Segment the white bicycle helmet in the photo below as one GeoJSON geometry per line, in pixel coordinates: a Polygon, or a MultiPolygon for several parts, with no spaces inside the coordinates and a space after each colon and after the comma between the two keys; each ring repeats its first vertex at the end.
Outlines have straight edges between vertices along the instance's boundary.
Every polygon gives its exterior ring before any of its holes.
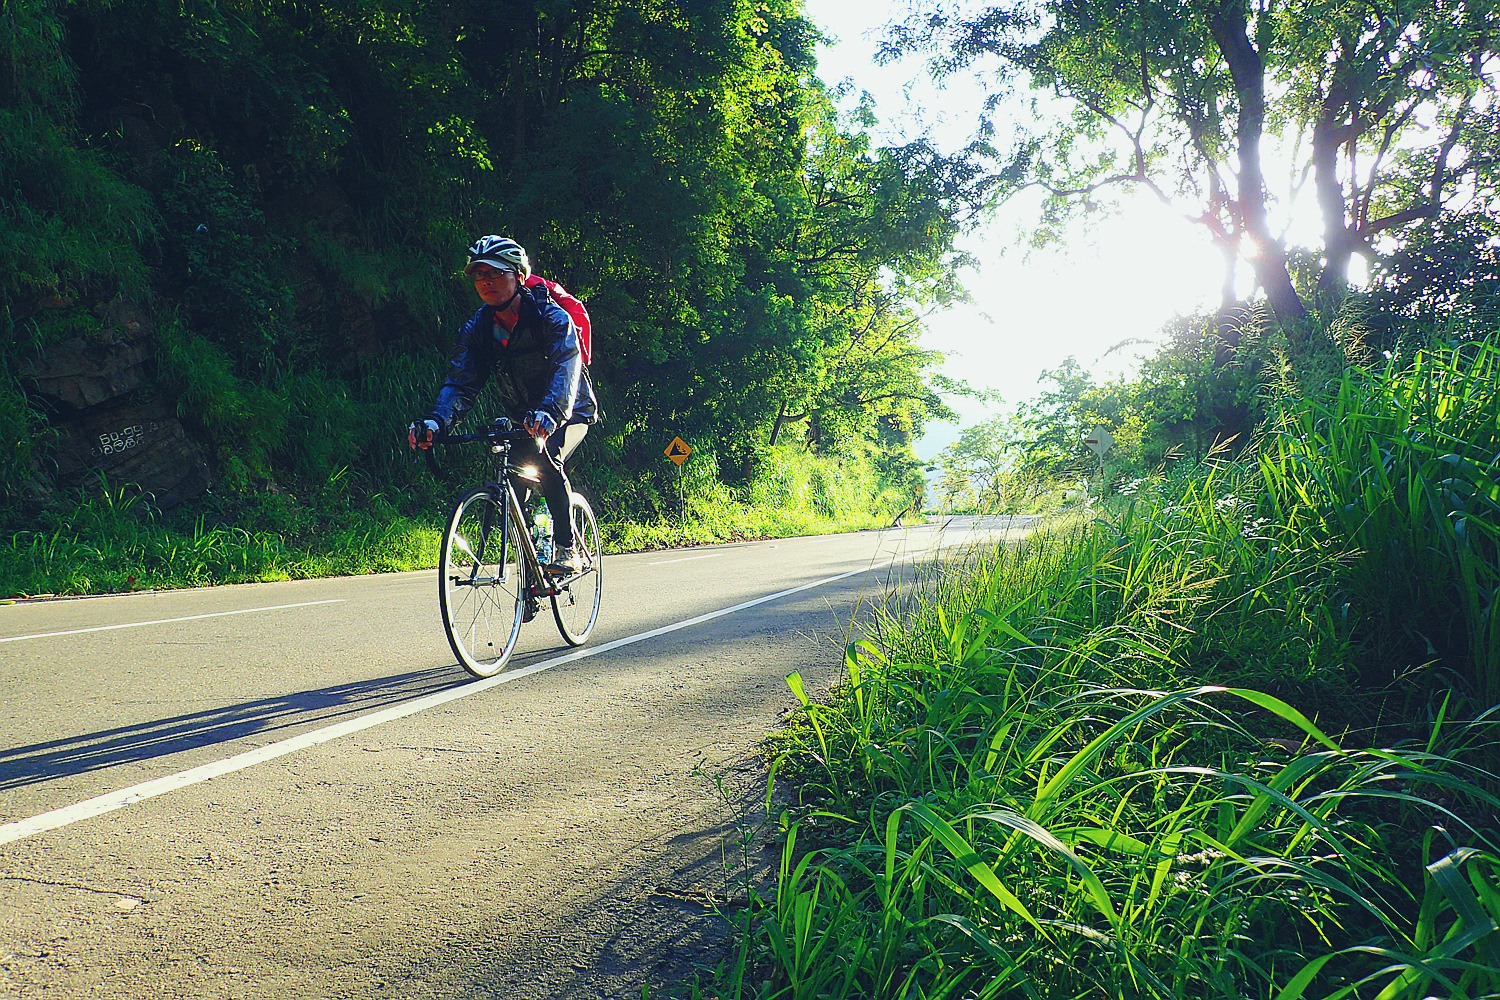
{"type": "Polygon", "coordinates": [[[476,241],[468,250],[468,261],[464,269],[464,274],[472,274],[477,265],[486,264],[497,269],[511,272],[519,275],[524,280],[530,277],[531,269],[528,257],[524,249],[512,239],[496,235],[487,235],[476,241]]]}

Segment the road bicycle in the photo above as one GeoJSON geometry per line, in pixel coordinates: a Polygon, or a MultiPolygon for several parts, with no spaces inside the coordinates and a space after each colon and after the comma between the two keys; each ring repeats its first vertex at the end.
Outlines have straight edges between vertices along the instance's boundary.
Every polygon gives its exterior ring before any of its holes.
{"type": "Polygon", "coordinates": [[[554,618],[564,641],[573,646],[584,644],[597,622],[602,594],[600,535],[595,516],[585,497],[571,493],[570,508],[574,541],[582,563],[581,572],[562,577],[548,577],[543,568],[552,533],[537,513],[546,509],[533,485],[538,481],[536,468],[526,460],[543,461],[530,446],[531,436],[502,416],[481,433],[434,436],[433,445],[487,443],[491,458],[485,483],[466,491],[455,505],[444,530],[439,558],[439,600],[446,634],[455,655],[466,670],[481,679],[499,673],[514,650],[523,624],[535,618],[544,599],[550,600],[554,618]]]}

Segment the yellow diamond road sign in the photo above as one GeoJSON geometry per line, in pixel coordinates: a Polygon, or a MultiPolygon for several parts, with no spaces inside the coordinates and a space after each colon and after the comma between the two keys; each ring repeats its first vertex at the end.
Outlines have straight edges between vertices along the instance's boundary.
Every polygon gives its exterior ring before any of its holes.
{"type": "Polygon", "coordinates": [[[665,455],[680,467],[692,451],[691,447],[679,437],[675,437],[665,451],[665,455]]]}

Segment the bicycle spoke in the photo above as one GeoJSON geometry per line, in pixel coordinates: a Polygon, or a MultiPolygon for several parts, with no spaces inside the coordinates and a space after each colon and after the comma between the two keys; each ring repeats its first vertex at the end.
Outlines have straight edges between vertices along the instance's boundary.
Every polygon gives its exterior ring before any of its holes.
{"type": "Polygon", "coordinates": [[[598,526],[591,509],[584,498],[574,495],[570,512],[574,528],[574,544],[580,555],[583,567],[578,573],[553,581],[551,598],[554,617],[564,640],[571,645],[579,645],[586,641],[597,620],[602,592],[598,526]]]}
{"type": "Polygon", "coordinates": [[[440,594],[444,623],[453,650],[463,667],[477,676],[490,676],[502,668],[517,642],[525,597],[525,570],[517,562],[516,530],[487,489],[472,490],[456,506],[450,518],[440,554],[440,594]],[[509,544],[495,532],[503,526],[512,534],[509,544]],[[492,562],[498,555],[505,563],[492,562]]]}

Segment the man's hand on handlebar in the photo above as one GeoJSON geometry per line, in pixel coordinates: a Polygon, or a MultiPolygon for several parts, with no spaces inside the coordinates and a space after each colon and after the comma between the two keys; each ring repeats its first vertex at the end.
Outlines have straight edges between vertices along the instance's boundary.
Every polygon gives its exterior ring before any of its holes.
{"type": "Polygon", "coordinates": [[[415,448],[429,449],[432,445],[432,439],[439,429],[439,424],[434,419],[422,419],[412,422],[409,428],[408,439],[410,448],[415,448]]]}
{"type": "Polygon", "coordinates": [[[525,419],[525,428],[538,442],[540,448],[548,436],[556,430],[556,423],[552,416],[544,411],[537,410],[529,413],[525,419]]]}

